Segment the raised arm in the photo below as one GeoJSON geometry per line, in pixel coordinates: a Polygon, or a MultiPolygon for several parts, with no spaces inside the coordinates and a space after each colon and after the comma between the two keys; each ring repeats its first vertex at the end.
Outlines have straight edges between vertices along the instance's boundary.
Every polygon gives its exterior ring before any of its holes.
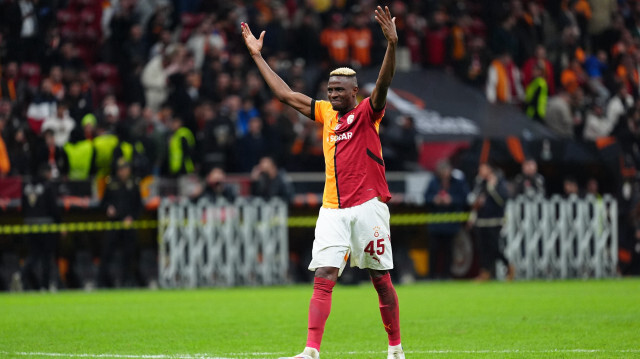
{"type": "Polygon", "coordinates": [[[379,5],[375,12],[375,19],[380,25],[384,35],[388,42],[387,48],[375,87],[371,94],[371,99],[373,110],[382,110],[386,103],[387,93],[394,75],[396,66],[396,50],[398,39],[395,22],[395,17],[391,17],[389,9],[386,5],[384,11],[379,5]]]}
{"type": "Polygon", "coordinates": [[[269,66],[264,59],[261,54],[265,32],[263,30],[258,39],[253,35],[247,23],[241,24],[243,38],[252,58],[256,64],[261,74],[268,85],[278,99],[282,102],[287,104],[309,118],[313,119],[313,115],[311,105],[312,99],[304,94],[298,92],[294,92],[269,66]]]}

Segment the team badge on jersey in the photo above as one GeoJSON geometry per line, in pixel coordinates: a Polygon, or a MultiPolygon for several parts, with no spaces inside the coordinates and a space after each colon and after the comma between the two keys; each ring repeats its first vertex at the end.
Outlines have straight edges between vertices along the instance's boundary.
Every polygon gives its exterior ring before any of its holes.
{"type": "Polygon", "coordinates": [[[349,125],[353,123],[354,119],[354,115],[352,114],[348,116],[347,120],[347,124],[349,124],[349,125]]]}

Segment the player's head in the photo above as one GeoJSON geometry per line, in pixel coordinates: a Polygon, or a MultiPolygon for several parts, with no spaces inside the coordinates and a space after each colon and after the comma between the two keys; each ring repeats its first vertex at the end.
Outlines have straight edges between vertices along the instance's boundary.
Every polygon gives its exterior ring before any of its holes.
{"type": "Polygon", "coordinates": [[[356,96],[358,92],[358,87],[356,73],[353,69],[342,67],[331,71],[329,79],[327,89],[328,98],[334,110],[342,113],[351,110],[356,105],[356,96]]]}

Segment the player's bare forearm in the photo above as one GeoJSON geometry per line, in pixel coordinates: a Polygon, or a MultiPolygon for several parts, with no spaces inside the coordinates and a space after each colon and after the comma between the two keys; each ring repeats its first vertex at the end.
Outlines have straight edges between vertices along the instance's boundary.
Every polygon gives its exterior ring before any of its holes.
{"type": "Polygon", "coordinates": [[[392,18],[388,7],[383,10],[379,5],[375,12],[376,14],[375,19],[380,25],[384,35],[388,42],[387,47],[383,61],[375,87],[371,95],[372,104],[374,109],[379,110],[385,106],[386,102],[387,93],[394,75],[396,67],[396,50],[398,39],[395,23],[395,17],[392,18]]]}
{"type": "Polygon", "coordinates": [[[289,105],[307,117],[311,118],[311,98],[303,94],[292,91],[290,87],[272,70],[262,56],[261,52],[265,31],[263,31],[257,40],[251,32],[247,23],[241,23],[242,33],[246,45],[252,58],[256,64],[260,73],[269,87],[275,95],[278,100],[289,105]]]}

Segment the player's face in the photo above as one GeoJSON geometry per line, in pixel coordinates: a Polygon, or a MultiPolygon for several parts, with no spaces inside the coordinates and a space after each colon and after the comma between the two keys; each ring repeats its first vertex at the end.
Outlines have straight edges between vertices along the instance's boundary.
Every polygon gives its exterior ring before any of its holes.
{"type": "Polygon", "coordinates": [[[355,82],[355,78],[342,76],[333,76],[329,78],[327,89],[328,98],[334,110],[343,113],[348,111],[355,107],[358,88],[355,82]]]}

